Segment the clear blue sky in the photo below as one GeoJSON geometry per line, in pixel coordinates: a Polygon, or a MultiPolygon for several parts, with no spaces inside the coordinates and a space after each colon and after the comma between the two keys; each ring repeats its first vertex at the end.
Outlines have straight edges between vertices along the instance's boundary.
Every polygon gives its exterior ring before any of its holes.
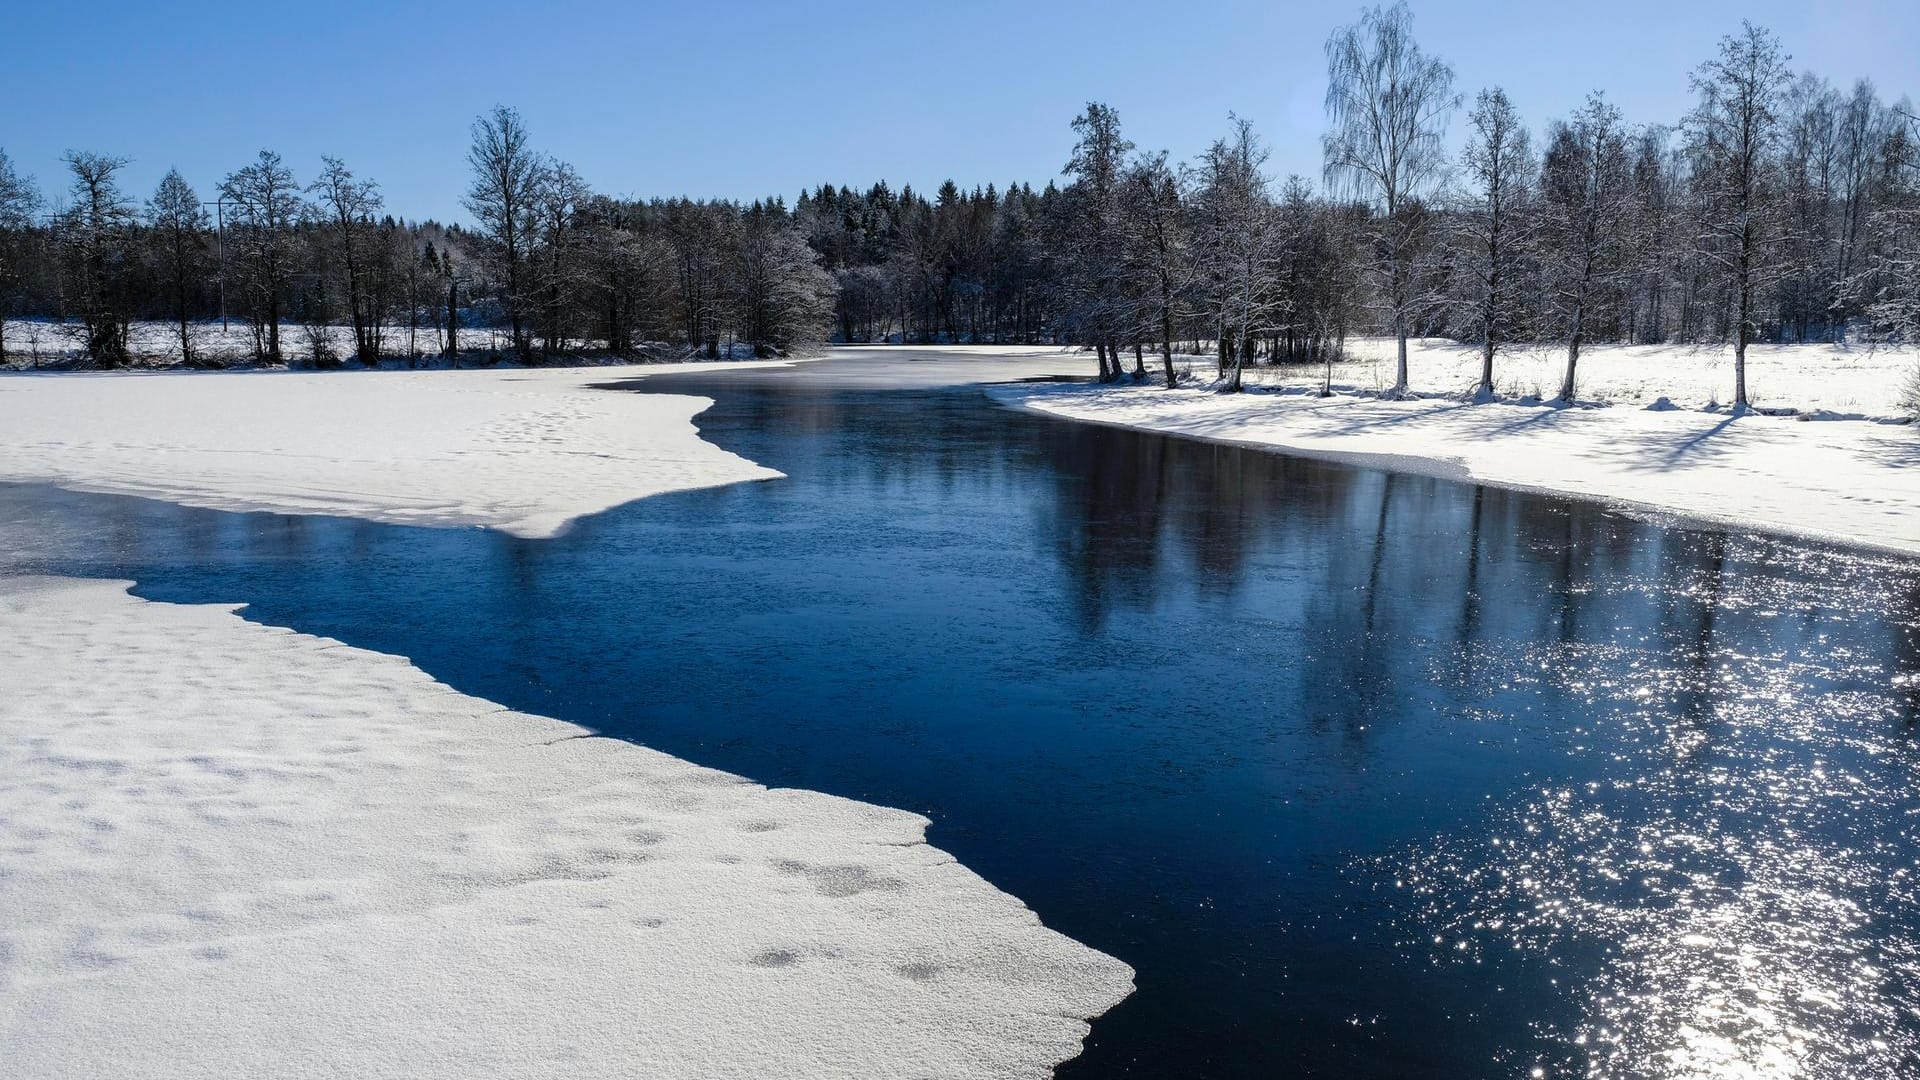
{"type": "MultiPolygon", "coordinates": [[[[1319,176],[1325,36],[1358,13],[1359,3],[1113,0],[1105,2],[658,3],[615,0],[169,4],[22,0],[0,17],[8,45],[0,74],[0,146],[52,196],[65,187],[58,156],[69,147],[132,157],[126,187],[143,197],[172,165],[205,193],[263,146],[281,151],[304,182],[328,152],[380,182],[393,212],[461,221],[468,123],[496,101],[520,108],[540,149],[571,162],[597,189],[615,194],[749,197],[832,183],[1046,182],[1069,156],[1069,122],[1088,98],[1113,103],[1136,143],[1187,159],[1224,131],[1229,110],[1249,118],[1272,147],[1271,171],[1319,176]]],[[[1890,99],[1920,94],[1920,2],[1888,0],[1845,3],[1703,0],[1443,3],[1415,0],[1417,38],[1453,65],[1462,92],[1501,84],[1537,128],[1603,87],[1633,122],[1675,121],[1688,105],[1687,75],[1744,16],[1778,32],[1799,67],[1844,84],[1865,75],[1890,99]]]]}

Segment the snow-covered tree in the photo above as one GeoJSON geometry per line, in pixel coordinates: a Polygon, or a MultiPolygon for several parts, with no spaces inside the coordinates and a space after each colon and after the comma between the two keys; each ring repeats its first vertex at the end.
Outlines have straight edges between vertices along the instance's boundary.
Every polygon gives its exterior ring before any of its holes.
{"type": "Polygon", "coordinates": [[[805,237],[779,205],[755,203],[742,216],[739,241],[732,278],[735,308],[739,315],[742,334],[757,356],[775,356],[802,342],[822,340],[833,317],[834,278],[819,266],[819,256],[808,246],[805,237]]]}
{"type": "MultiPolygon", "coordinates": [[[[1887,136],[1885,154],[1888,174],[1880,206],[1874,211],[1870,225],[1880,242],[1870,261],[1873,284],[1868,314],[1879,338],[1911,345],[1920,342],[1920,116],[1903,107],[1895,113],[1901,122],[1887,136]]],[[[1907,379],[1905,407],[1920,417],[1920,362],[1907,379]]]]}

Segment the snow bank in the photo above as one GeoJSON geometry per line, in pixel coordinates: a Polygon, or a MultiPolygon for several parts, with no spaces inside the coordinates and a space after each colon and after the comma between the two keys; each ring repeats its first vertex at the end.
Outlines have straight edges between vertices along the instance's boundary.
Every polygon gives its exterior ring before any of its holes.
{"type": "Polygon", "coordinates": [[[1544,405],[1473,404],[1449,397],[1394,401],[1346,393],[1323,399],[1298,388],[1257,389],[1241,395],[1221,395],[1210,390],[1063,384],[996,387],[989,391],[1002,402],[1070,418],[1233,442],[1444,477],[1541,490],[1649,508],[1728,523],[1920,554],[1920,432],[1905,426],[1862,421],[1810,422],[1784,417],[1671,407],[1562,408],[1544,405]]]}
{"type": "Polygon", "coordinates": [[[692,419],[712,403],[707,398],[594,391],[592,384],[671,369],[649,366],[624,368],[306,373],[25,374],[0,377],[0,480],[47,482],[79,490],[139,495],[221,510],[352,515],[397,524],[482,525],[529,537],[553,536],[574,519],[650,495],[782,475],[700,440],[692,419]]]}
{"type": "Polygon", "coordinates": [[[924,843],[922,817],[804,791],[778,790],[456,693],[400,659],[242,620],[225,608],[140,602],[110,582],[0,577],[0,912],[0,1071],[19,1077],[686,1077],[1036,1077],[1077,1052],[1086,1024],[1129,992],[1128,968],[1044,928],[1023,905],[924,843]]]}

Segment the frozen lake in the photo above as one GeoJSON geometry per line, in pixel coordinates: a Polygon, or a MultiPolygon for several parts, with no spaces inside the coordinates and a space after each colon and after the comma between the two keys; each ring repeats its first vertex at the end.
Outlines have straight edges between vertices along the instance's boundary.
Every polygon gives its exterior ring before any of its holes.
{"type": "Polygon", "coordinates": [[[1087,1050],[1061,1076],[1490,1076],[1893,1075],[1920,1068],[1920,565],[1817,545],[1649,523],[1585,504],[1080,424],[1001,408],[931,364],[911,378],[858,357],[799,368],[652,376],[634,390],[712,396],[697,422],[708,441],[788,475],[783,479],[654,497],[589,518],[558,539],[190,509],[147,500],[0,485],[5,561],[51,572],[136,578],[139,596],[183,602],[247,601],[247,617],[403,656],[458,690],[775,784],[812,788],[928,814],[929,840],[1034,908],[1047,924],[1135,966],[1139,991],[1095,1024],[1087,1050]]]}

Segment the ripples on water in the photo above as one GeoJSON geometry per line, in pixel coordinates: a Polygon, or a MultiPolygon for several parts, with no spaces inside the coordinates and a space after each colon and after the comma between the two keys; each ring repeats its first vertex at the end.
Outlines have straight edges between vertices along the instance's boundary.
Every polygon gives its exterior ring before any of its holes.
{"type": "Polygon", "coordinates": [[[1911,568],[1759,544],[1749,560],[1726,559],[1724,538],[1714,537],[1715,558],[1688,582],[1630,577],[1597,587],[1693,601],[1694,621],[1620,642],[1495,649],[1475,660],[1475,676],[1492,688],[1544,686],[1588,702],[1590,718],[1572,755],[1594,779],[1541,786],[1499,814],[1486,834],[1442,835],[1400,854],[1357,862],[1353,871],[1392,894],[1408,951],[1424,951],[1434,966],[1481,965],[1502,952],[1531,953],[1560,972],[1549,984],[1577,1008],[1577,1023],[1541,1033],[1566,1052],[1530,1065],[1535,1074],[1610,1077],[1889,1077],[1913,1074],[1920,1060],[1920,933],[1916,932],[1915,852],[1920,850],[1920,776],[1912,737],[1917,692],[1910,675],[1833,640],[1856,612],[1884,608],[1887,571],[1911,585],[1911,568]],[[1768,645],[1755,654],[1719,645],[1721,638],[1768,645]]]}

